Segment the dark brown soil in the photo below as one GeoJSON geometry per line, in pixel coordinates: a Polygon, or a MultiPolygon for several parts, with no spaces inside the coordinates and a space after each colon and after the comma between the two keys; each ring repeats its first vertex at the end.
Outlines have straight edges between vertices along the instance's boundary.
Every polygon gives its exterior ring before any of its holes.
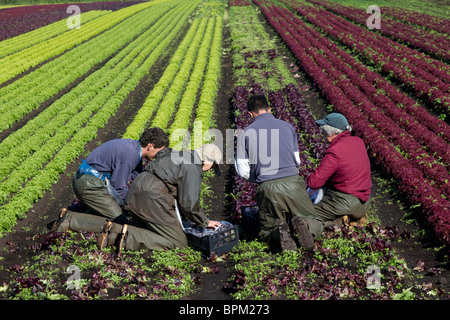
{"type": "MultiPolygon", "coordinates": [[[[69,206],[74,198],[71,183],[72,178],[82,158],[102,142],[121,137],[139,107],[163,71],[168,60],[163,58],[141,82],[139,86],[119,110],[117,114],[103,129],[99,130],[97,138],[86,146],[84,155],[74,161],[61,176],[58,182],[33,206],[24,219],[18,221],[13,231],[0,238],[1,257],[0,264],[0,285],[4,279],[9,279],[9,267],[33,258],[33,251],[28,249],[32,244],[41,243],[48,230],[49,224],[55,220],[60,208],[69,206]]],[[[396,225],[402,230],[407,230],[413,237],[393,244],[395,249],[405,260],[409,268],[414,269],[420,261],[424,261],[427,269],[434,267],[441,268],[441,274],[433,276],[425,272],[417,271],[417,278],[411,280],[411,286],[430,282],[442,288],[446,294],[438,299],[449,300],[450,274],[449,266],[444,264],[444,259],[432,249],[434,245],[427,233],[423,236],[417,236],[417,231],[423,227],[404,223],[402,219],[405,212],[401,206],[409,206],[402,203],[398,196],[383,192],[386,187],[381,184],[375,178],[373,192],[378,214],[382,224],[386,226],[392,226],[396,225]]],[[[216,125],[224,134],[226,129],[232,128],[233,121],[231,100],[233,93],[232,66],[229,54],[224,54],[220,88],[217,102],[216,125]]],[[[233,266],[226,263],[220,263],[218,273],[202,274],[200,278],[199,290],[185,299],[191,300],[231,300],[230,295],[223,291],[223,286],[233,273],[233,266]]],[[[226,194],[231,192],[233,167],[228,164],[222,164],[222,177],[210,179],[214,195],[211,199],[211,207],[210,218],[216,220],[225,220],[230,217],[231,206],[226,194]]],[[[308,89],[307,102],[316,117],[324,116],[326,111],[318,94],[312,89],[308,89]]],[[[310,86],[308,80],[297,70],[292,69],[293,74],[299,74],[298,82],[300,87],[310,86]]],[[[204,260],[202,264],[206,266],[214,266],[218,264],[204,260]]],[[[224,36],[224,48],[229,47],[229,37],[224,36]]],[[[374,167],[373,176],[378,177],[382,175],[374,167]]],[[[291,58],[286,51],[286,62],[289,66],[291,58]]]]}

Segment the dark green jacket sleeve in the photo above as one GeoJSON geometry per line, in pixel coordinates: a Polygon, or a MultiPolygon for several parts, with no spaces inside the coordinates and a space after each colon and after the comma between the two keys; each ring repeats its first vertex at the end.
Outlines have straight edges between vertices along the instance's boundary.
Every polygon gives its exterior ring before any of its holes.
{"type": "Polygon", "coordinates": [[[192,222],[202,227],[207,227],[209,222],[204,213],[200,208],[200,200],[201,186],[203,178],[203,173],[201,166],[193,164],[181,165],[177,194],[178,192],[178,205],[181,212],[192,222]]]}

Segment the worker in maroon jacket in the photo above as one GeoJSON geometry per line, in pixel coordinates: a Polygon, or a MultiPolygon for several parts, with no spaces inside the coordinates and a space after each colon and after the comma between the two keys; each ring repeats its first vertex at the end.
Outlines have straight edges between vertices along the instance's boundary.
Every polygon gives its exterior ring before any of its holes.
{"type": "Polygon", "coordinates": [[[371,174],[370,163],[364,143],[360,138],[351,135],[351,129],[346,118],[340,113],[331,113],[324,118],[316,121],[327,138],[330,144],[321,162],[315,171],[311,173],[307,179],[308,187],[312,189],[324,188],[324,195],[322,200],[315,205],[316,213],[319,219],[324,222],[324,226],[340,225],[362,225],[365,221],[365,216],[370,206],[371,180],[371,174]]]}

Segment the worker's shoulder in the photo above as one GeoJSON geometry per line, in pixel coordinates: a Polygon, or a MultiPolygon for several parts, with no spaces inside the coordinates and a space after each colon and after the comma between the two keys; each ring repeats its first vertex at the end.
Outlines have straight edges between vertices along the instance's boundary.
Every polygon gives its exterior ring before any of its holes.
{"type": "Polygon", "coordinates": [[[364,141],[359,137],[351,134],[347,134],[346,136],[345,134],[343,141],[344,141],[351,144],[363,146],[365,145],[364,141]]]}
{"type": "Polygon", "coordinates": [[[272,130],[284,130],[282,129],[289,130],[294,130],[293,126],[289,123],[283,120],[273,117],[266,117],[260,121],[255,121],[245,128],[244,131],[255,130],[265,130],[263,129],[272,130]]]}
{"type": "Polygon", "coordinates": [[[338,151],[352,152],[352,153],[365,150],[365,144],[363,140],[359,137],[353,135],[347,134],[345,134],[336,141],[334,142],[336,143],[331,143],[327,151],[330,152],[340,152],[338,151]]]}

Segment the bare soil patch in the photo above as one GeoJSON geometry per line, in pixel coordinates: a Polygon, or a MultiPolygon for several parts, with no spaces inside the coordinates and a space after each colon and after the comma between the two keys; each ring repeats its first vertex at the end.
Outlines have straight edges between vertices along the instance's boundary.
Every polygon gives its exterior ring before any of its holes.
{"type": "MultiPolygon", "coordinates": [[[[430,233],[418,231],[427,226],[414,224],[406,224],[404,221],[405,209],[410,206],[392,192],[385,192],[387,186],[375,179],[373,191],[379,219],[384,226],[397,226],[405,235],[411,235],[400,241],[392,244],[400,256],[404,258],[409,268],[413,269],[425,265],[425,268],[419,268],[416,272],[417,277],[411,280],[411,287],[429,283],[442,288],[446,294],[437,298],[441,300],[449,300],[450,278],[450,269],[443,256],[432,248],[436,246],[430,233]],[[428,271],[432,268],[438,268],[442,271],[438,274],[432,274],[428,271]]],[[[41,244],[48,232],[50,224],[55,220],[60,209],[71,204],[74,198],[71,183],[73,175],[84,155],[72,163],[58,181],[33,207],[27,214],[26,218],[18,221],[13,231],[0,239],[0,258],[0,284],[11,277],[10,267],[21,264],[25,261],[32,259],[37,253],[29,248],[41,244]]],[[[85,155],[104,141],[121,137],[148,93],[159,78],[168,62],[166,57],[149,71],[149,75],[143,79],[138,87],[127,99],[118,112],[103,129],[99,130],[97,138],[85,147],[85,155]]],[[[198,281],[198,290],[183,299],[190,300],[230,300],[231,296],[223,287],[233,273],[232,261],[214,262],[203,259],[201,264],[210,268],[217,267],[214,273],[200,274],[198,281]]],[[[232,65],[229,54],[224,53],[221,80],[215,115],[217,128],[225,134],[225,130],[231,128],[234,120],[231,101],[233,92],[232,65]]],[[[227,196],[232,191],[233,177],[233,167],[225,163],[222,167],[222,177],[210,179],[213,196],[209,199],[211,206],[209,217],[216,220],[227,220],[231,213],[231,202],[227,196]]],[[[307,102],[317,118],[327,113],[319,96],[311,87],[309,80],[296,69],[292,68],[292,73],[298,75],[298,83],[301,88],[305,88],[307,102]]],[[[288,66],[293,61],[288,52],[284,52],[288,66]]],[[[229,37],[224,35],[224,49],[229,45],[229,37]]],[[[382,176],[374,166],[373,171],[374,178],[382,176]]],[[[419,223],[421,217],[414,217],[419,223]]]]}

